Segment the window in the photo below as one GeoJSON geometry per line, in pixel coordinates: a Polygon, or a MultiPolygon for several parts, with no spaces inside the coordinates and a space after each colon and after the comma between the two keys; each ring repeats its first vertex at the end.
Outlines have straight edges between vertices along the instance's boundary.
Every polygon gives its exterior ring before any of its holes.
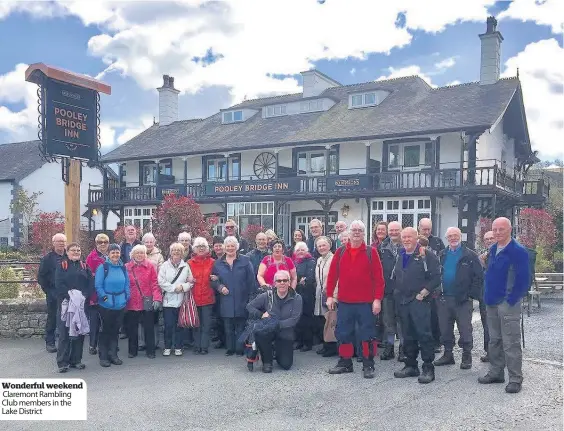
{"type": "Polygon", "coordinates": [[[265,229],[273,229],[274,225],[274,202],[243,202],[239,203],[227,203],[227,217],[234,219],[239,227],[239,232],[243,232],[249,225],[256,225],[261,226],[265,229]]]}
{"type": "Polygon", "coordinates": [[[223,123],[243,122],[243,114],[241,110],[237,110],[239,111],[234,111],[224,112],[223,115],[223,123]]]}
{"type": "Polygon", "coordinates": [[[415,168],[426,166],[433,166],[435,163],[435,154],[434,147],[432,142],[426,142],[424,143],[413,143],[405,144],[401,143],[395,144],[390,144],[388,147],[388,169],[415,168]]]}
{"type": "Polygon", "coordinates": [[[229,180],[240,180],[241,173],[240,164],[240,155],[235,155],[227,158],[223,157],[210,157],[205,160],[205,175],[206,181],[214,182],[219,181],[226,181],[229,175],[229,180]]]}
{"type": "MultiPolygon", "coordinates": [[[[326,166],[325,151],[321,150],[319,151],[311,151],[299,152],[297,161],[298,169],[298,175],[325,175],[326,166]]],[[[337,174],[337,155],[336,151],[331,151],[329,155],[330,174],[337,174]]]]}
{"type": "Polygon", "coordinates": [[[376,92],[370,92],[368,93],[352,95],[350,99],[350,107],[360,107],[373,106],[377,105],[382,101],[384,97],[380,97],[376,92]]]}
{"type": "Polygon", "coordinates": [[[155,207],[129,207],[124,209],[124,225],[133,225],[139,228],[142,228],[143,232],[150,232],[152,229],[152,218],[155,211],[155,207]]]}
{"type": "Polygon", "coordinates": [[[353,107],[362,106],[363,104],[363,96],[361,95],[353,95],[352,98],[352,105],[353,107]]]}
{"type": "Polygon", "coordinates": [[[404,148],[404,167],[418,167],[420,164],[420,155],[421,149],[420,145],[405,145],[404,148]]]}
{"type": "Polygon", "coordinates": [[[321,100],[312,100],[307,102],[303,102],[300,104],[300,108],[301,112],[312,112],[319,111],[323,110],[323,101],[321,100]]]}
{"type": "MultiPolygon", "coordinates": [[[[140,170],[140,185],[157,185],[157,163],[153,162],[139,162],[140,170]]],[[[159,162],[159,172],[161,176],[165,176],[172,177],[172,159],[167,159],[159,162]]]]}
{"type": "Polygon", "coordinates": [[[427,166],[431,166],[435,164],[435,151],[434,146],[432,142],[426,142],[425,145],[424,164],[427,166]]]}
{"type": "Polygon", "coordinates": [[[376,94],[374,93],[368,93],[364,95],[364,104],[367,105],[372,105],[376,104],[376,94]]]}
{"type": "Polygon", "coordinates": [[[275,106],[271,106],[267,107],[267,117],[286,115],[286,105],[279,105],[275,106]]]}
{"type": "Polygon", "coordinates": [[[423,218],[430,218],[430,208],[431,206],[429,197],[422,197],[422,198],[388,199],[372,200],[371,207],[371,222],[372,220],[371,233],[377,222],[385,219],[387,222],[396,221],[400,222],[402,228],[409,227],[417,228],[419,221],[423,218]]]}
{"type": "Polygon", "coordinates": [[[388,161],[389,159],[388,166],[390,168],[399,168],[400,165],[399,160],[399,145],[390,145],[389,148],[389,156],[388,161]]]}

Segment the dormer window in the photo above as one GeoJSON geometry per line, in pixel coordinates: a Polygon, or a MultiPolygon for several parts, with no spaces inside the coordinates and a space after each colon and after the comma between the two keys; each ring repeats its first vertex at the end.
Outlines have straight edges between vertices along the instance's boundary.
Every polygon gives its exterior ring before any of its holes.
{"type": "Polygon", "coordinates": [[[314,112],[323,110],[323,101],[321,100],[313,100],[305,102],[301,102],[300,107],[301,112],[314,112]]]}
{"type": "Polygon", "coordinates": [[[242,122],[243,120],[243,112],[240,110],[236,111],[223,112],[223,122],[224,124],[238,122],[242,122]]]}
{"type": "Polygon", "coordinates": [[[387,95],[387,92],[383,91],[374,91],[361,94],[354,94],[349,97],[349,108],[357,108],[364,107],[375,106],[381,103],[387,95]]]}
{"type": "Polygon", "coordinates": [[[266,112],[267,117],[286,115],[286,105],[278,105],[274,106],[268,106],[266,112]]]}

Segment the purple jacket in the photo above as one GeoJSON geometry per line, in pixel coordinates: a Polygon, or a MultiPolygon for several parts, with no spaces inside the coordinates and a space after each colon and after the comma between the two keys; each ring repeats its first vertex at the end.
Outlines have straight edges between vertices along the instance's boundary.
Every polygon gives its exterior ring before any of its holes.
{"type": "Polygon", "coordinates": [[[70,300],[64,299],[61,306],[61,320],[65,321],[66,327],[69,327],[69,337],[75,337],[88,334],[90,331],[89,323],[84,310],[85,298],[79,290],[74,289],[69,291],[69,296],[70,300]]]}

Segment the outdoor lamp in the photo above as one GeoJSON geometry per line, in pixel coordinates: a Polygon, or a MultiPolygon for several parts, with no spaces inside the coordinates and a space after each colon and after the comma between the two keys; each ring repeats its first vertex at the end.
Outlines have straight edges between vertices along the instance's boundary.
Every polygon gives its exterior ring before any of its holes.
{"type": "Polygon", "coordinates": [[[341,212],[342,216],[346,218],[348,215],[350,208],[348,204],[344,204],[342,208],[341,207],[341,212]]]}

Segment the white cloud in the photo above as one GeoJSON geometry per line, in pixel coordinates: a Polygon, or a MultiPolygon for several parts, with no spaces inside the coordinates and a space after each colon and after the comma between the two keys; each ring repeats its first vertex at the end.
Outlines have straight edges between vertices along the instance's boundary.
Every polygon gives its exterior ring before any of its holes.
{"type": "Polygon", "coordinates": [[[564,2],[561,0],[513,0],[510,4],[507,10],[501,12],[497,17],[499,20],[506,19],[514,19],[524,21],[534,21],[536,24],[550,26],[553,33],[561,35],[564,30],[564,2]]]}
{"type": "Polygon", "coordinates": [[[452,81],[446,84],[446,86],[450,86],[459,85],[461,82],[457,80],[453,80],[455,81],[452,81]]]}
{"type": "Polygon", "coordinates": [[[453,67],[456,63],[456,58],[454,57],[450,57],[442,60],[436,63],[435,64],[435,68],[438,69],[442,70],[453,67]]]}
{"type": "Polygon", "coordinates": [[[564,49],[560,47],[556,39],[547,39],[527,45],[524,50],[506,61],[503,76],[515,76],[518,68],[523,91],[525,108],[527,116],[529,132],[532,144],[534,150],[538,150],[542,158],[562,158],[563,154],[564,130],[564,124],[562,115],[564,104],[563,84],[564,80],[564,49]]]}
{"type": "Polygon", "coordinates": [[[411,65],[406,67],[398,68],[390,67],[387,69],[389,73],[388,75],[383,75],[376,79],[377,81],[382,80],[395,78],[408,76],[417,75],[430,85],[432,87],[437,87],[437,85],[433,84],[430,77],[423,72],[422,72],[420,67],[416,65],[411,65]]]}
{"type": "Polygon", "coordinates": [[[109,124],[105,123],[100,123],[100,143],[102,148],[114,146],[115,142],[115,138],[116,132],[114,128],[112,128],[109,124]]]}
{"type": "Polygon", "coordinates": [[[120,145],[128,141],[139,134],[145,130],[153,124],[153,119],[148,117],[142,119],[138,126],[126,128],[117,138],[117,143],[120,145]]]}
{"type": "Polygon", "coordinates": [[[353,67],[350,71],[350,74],[353,76],[355,76],[356,72],[356,68],[353,67]]]}

